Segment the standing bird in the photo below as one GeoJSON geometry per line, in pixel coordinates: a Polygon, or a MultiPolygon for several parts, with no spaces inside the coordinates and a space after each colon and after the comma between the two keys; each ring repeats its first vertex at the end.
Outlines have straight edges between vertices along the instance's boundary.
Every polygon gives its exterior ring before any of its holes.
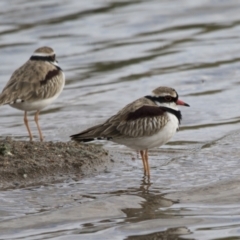
{"type": "Polygon", "coordinates": [[[177,107],[177,105],[190,106],[179,99],[178,98],[178,94],[174,89],[167,87],[159,87],[152,91],[152,95],[148,95],[137,100],[127,105],[115,115],[114,115],[102,124],[97,125],[77,134],[70,136],[72,140],[83,142],[87,142],[96,139],[100,140],[105,139],[127,146],[140,152],[143,164],[145,175],[150,176],[150,171],[148,161],[148,149],[160,146],[168,142],[178,129],[182,117],[180,112],[177,107]]]}
{"type": "Polygon", "coordinates": [[[48,105],[59,96],[62,91],[65,84],[65,77],[63,72],[56,61],[55,54],[53,49],[45,46],[37,49],[26,63],[16,70],[14,72],[0,95],[0,105],[9,104],[10,106],[24,111],[24,122],[28,131],[29,136],[31,142],[33,138],[30,128],[28,124],[27,113],[29,111],[36,111],[34,118],[39,132],[40,140],[43,141],[43,137],[38,121],[39,111],[48,105]]]}

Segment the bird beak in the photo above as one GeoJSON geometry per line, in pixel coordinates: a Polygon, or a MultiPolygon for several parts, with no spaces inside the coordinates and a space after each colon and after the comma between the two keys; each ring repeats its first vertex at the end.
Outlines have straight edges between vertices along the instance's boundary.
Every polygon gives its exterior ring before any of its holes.
{"type": "Polygon", "coordinates": [[[186,103],[179,99],[178,99],[176,103],[177,105],[181,105],[185,106],[190,107],[190,105],[186,103]]]}

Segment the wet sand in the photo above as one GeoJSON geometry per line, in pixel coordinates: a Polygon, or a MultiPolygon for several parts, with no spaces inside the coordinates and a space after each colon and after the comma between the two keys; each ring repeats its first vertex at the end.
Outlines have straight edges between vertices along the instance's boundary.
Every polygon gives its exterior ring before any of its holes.
{"type": "Polygon", "coordinates": [[[0,189],[25,187],[28,186],[63,181],[69,178],[73,179],[76,178],[78,179],[86,175],[92,174],[101,170],[104,170],[111,162],[107,151],[102,148],[101,146],[88,144],[82,144],[74,142],[40,142],[18,141],[12,140],[11,138],[7,138],[0,141],[0,189]]]}

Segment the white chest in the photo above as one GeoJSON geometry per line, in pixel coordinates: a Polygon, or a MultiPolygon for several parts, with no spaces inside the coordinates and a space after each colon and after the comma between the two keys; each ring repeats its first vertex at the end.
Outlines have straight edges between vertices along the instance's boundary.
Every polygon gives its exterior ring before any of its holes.
{"type": "Polygon", "coordinates": [[[175,115],[171,114],[172,113],[167,113],[169,118],[169,120],[167,124],[159,131],[151,136],[144,137],[138,138],[131,138],[113,139],[113,141],[124,145],[137,150],[142,150],[149,149],[162,146],[163,145],[167,143],[173,136],[176,132],[179,127],[179,123],[178,120],[175,115]]]}

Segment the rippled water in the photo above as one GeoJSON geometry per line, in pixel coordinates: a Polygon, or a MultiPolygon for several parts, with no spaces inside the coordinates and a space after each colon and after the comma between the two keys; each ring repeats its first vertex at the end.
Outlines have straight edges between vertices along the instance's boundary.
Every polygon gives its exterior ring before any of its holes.
{"type": "MultiPolygon", "coordinates": [[[[150,161],[152,174],[151,185],[142,178],[142,165],[140,160],[130,160],[135,153],[124,147],[109,143],[104,143],[106,148],[111,149],[115,164],[104,173],[75,182],[71,180],[64,183],[25,189],[0,192],[0,239],[164,239],[220,239],[236,238],[240,236],[239,189],[240,170],[239,127],[240,116],[239,112],[240,56],[239,46],[240,36],[240,1],[204,0],[200,1],[184,0],[114,1],[98,0],[80,1],[76,0],[20,1],[1,0],[0,5],[0,59],[1,73],[0,88],[2,89],[14,70],[25,62],[36,48],[46,45],[54,48],[60,65],[65,71],[67,81],[64,91],[58,99],[41,113],[40,121],[46,140],[67,141],[69,135],[97,122],[102,121],[130,102],[149,93],[155,88],[162,85],[174,87],[182,99],[191,105],[191,108],[182,108],[183,119],[181,129],[167,146],[151,151],[150,161]]],[[[19,139],[27,139],[27,132],[23,123],[23,113],[4,105],[1,109],[1,137],[12,136],[19,139]]],[[[37,130],[32,120],[31,125],[37,138],[37,130]]]]}

